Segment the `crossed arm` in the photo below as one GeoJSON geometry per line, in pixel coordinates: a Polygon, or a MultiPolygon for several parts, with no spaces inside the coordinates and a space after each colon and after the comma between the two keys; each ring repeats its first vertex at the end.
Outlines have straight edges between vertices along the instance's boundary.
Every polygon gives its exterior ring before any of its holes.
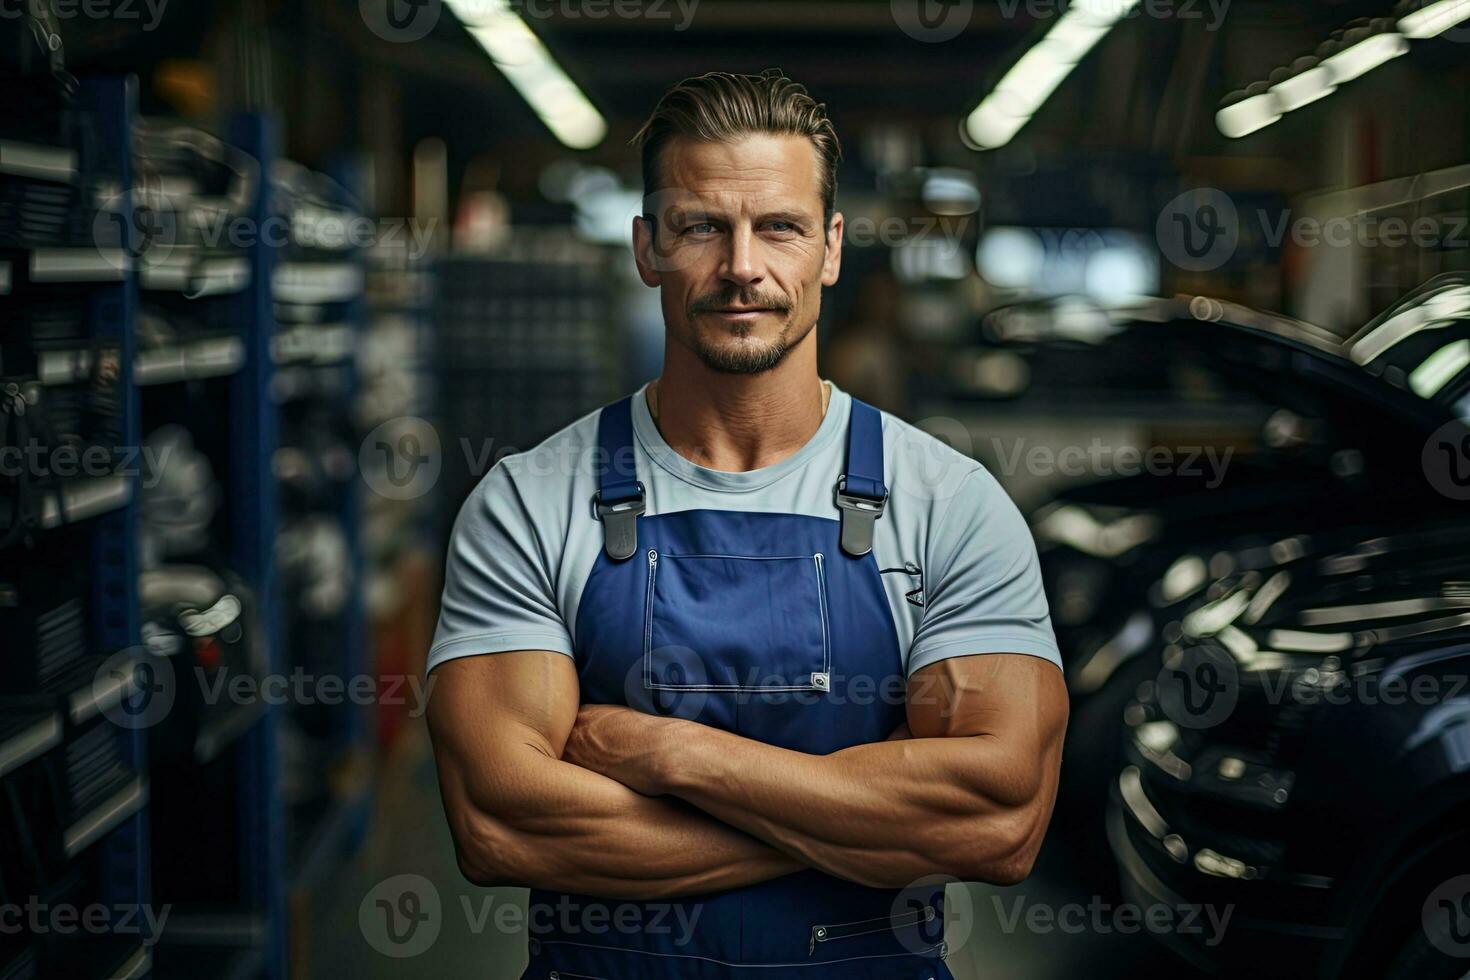
{"type": "Polygon", "coordinates": [[[475,883],[528,885],[616,898],[655,899],[722,890],[812,868],[875,887],[902,887],[929,873],[1007,884],[1027,876],[1047,827],[1055,795],[1068,703],[1059,670],[1034,656],[999,654],[953,658],[923,669],[910,678],[906,726],[888,740],[819,756],[781,749],[692,722],[611,706],[580,706],[573,662],[558,653],[530,651],[456,659],[442,665],[428,714],[442,790],[462,872],[475,883]]]}

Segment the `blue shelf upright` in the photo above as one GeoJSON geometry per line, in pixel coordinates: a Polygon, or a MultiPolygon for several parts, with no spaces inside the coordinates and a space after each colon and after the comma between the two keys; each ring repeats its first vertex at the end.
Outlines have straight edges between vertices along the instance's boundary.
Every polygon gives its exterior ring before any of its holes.
{"type": "MultiPolygon", "coordinates": [[[[95,650],[105,654],[124,652],[133,657],[141,657],[138,591],[137,519],[139,474],[134,473],[126,505],[100,516],[93,536],[92,637],[95,650]]],[[[133,210],[132,129],[138,114],[136,76],[104,76],[86,79],[82,88],[82,102],[96,122],[97,138],[95,169],[117,183],[117,196],[110,204],[111,211],[127,219],[121,231],[124,257],[138,254],[138,229],[133,210]]],[[[116,350],[115,382],[119,392],[121,441],[124,448],[140,446],[140,405],[133,375],[138,289],[136,271],[130,267],[118,281],[97,286],[89,296],[92,336],[101,349],[116,350]]],[[[118,905],[142,905],[151,901],[148,813],[146,806],[108,835],[102,845],[104,901],[118,905]]],[[[117,736],[127,742],[123,754],[136,772],[147,772],[146,732],[140,728],[121,728],[117,736]]],[[[145,689],[137,697],[150,696],[145,689]]]]}
{"type": "MultiPolygon", "coordinates": [[[[369,640],[366,622],[364,564],[361,535],[362,480],[354,479],[345,482],[340,500],[340,518],[347,540],[352,579],[351,593],[344,611],[344,635],[343,676],[350,679],[370,673],[367,650],[369,640]]],[[[359,291],[344,307],[344,322],[351,327],[353,340],[349,357],[350,386],[346,398],[346,405],[355,405],[360,389],[360,374],[357,357],[367,319],[366,289],[359,291]]],[[[370,750],[373,734],[369,707],[353,703],[350,698],[345,705],[340,738],[346,748],[370,750]]],[[[330,174],[347,192],[358,214],[366,214],[363,197],[363,182],[359,168],[350,162],[343,161],[333,167],[330,174]]],[[[360,247],[352,251],[352,259],[363,271],[366,282],[366,255],[360,247]]],[[[358,838],[365,830],[366,807],[361,825],[355,829],[353,836],[358,838]]]]}
{"type": "MultiPolygon", "coordinates": [[[[251,273],[250,285],[230,301],[239,304],[234,319],[241,327],[246,346],[245,366],[233,379],[231,426],[231,559],[234,567],[255,588],[260,622],[267,646],[266,669],[273,676],[284,672],[275,549],[278,520],[278,494],[271,464],[278,445],[278,417],[270,391],[273,370],[272,341],[276,331],[272,289],[275,255],[263,231],[271,211],[270,167],[278,155],[279,136],[272,118],[257,113],[244,113],[231,120],[229,141],[261,162],[259,190],[248,217],[259,231],[248,250],[251,273]]],[[[280,707],[269,704],[241,743],[239,782],[241,875],[251,908],[263,918],[265,944],[264,975],[280,979],[286,974],[284,848],[285,824],[279,788],[277,735],[280,707]]]]}

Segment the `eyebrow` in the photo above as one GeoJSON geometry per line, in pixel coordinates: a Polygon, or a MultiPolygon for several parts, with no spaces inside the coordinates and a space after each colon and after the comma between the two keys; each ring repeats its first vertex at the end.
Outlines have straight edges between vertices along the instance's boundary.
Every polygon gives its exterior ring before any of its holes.
{"type": "Polygon", "coordinates": [[[763,223],[778,220],[800,225],[811,224],[812,216],[798,210],[784,209],[760,215],[756,223],[763,223]]]}
{"type": "MultiPolygon", "coordinates": [[[[796,209],[779,209],[774,211],[762,213],[756,216],[754,223],[759,225],[774,221],[784,221],[799,225],[808,225],[814,220],[813,216],[796,209]]],[[[729,219],[725,212],[711,209],[688,209],[680,212],[682,218],[688,221],[718,221],[728,223],[729,219]]]]}

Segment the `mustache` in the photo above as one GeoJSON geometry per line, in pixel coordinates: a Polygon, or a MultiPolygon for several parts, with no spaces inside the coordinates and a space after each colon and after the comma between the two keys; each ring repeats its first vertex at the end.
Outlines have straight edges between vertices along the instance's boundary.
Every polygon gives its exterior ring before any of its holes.
{"type": "Polygon", "coordinates": [[[737,289],[724,291],[699,297],[689,304],[688,312],[690,316],[725,309],[733,306],[744,307],[760,307],[783,313],[789,311],[790,305],[786,298],[782,296],[737,289]]]}

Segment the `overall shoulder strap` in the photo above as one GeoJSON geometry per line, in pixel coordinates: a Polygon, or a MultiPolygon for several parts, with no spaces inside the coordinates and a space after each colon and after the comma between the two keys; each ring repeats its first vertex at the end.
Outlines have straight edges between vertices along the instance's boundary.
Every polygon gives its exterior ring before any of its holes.
{"type": "Polygon", "coordinates": [[[841,547],[849,556],[860,557],[871,552],[874,523],[882,517],[889,494],[883,479],[883,443],[881,413],[876,408],[852,397],[845,468],[836,486],[834,495],[836,505],[841,511],[841,547]]]}
{"type": "Polygon", "coordinates": [[[630,395],[603,408],[599,414],[596,471],[598,475],[598,489],[593,498],[594,513],[604,526],[604,545],[609,557],[619,561],[631,557],[637,550],[636,520],[646,509],[644,485],[638,480],[633,442],[631,403],[634,396],[630,395]]]}

